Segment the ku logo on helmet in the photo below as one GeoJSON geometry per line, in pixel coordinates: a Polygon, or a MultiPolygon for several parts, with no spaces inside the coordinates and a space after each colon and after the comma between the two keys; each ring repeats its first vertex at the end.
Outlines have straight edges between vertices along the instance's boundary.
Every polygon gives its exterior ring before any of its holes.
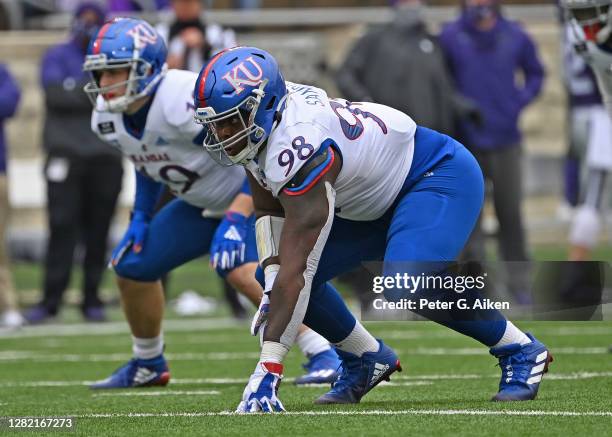
{"type": "Polygon", "coordinates": [[[138,38],[141,43],[148,44],[156,44],[158,36],[154,29],[147,23],[142,22],[138,24],[128,31],[126,33],[134,38],[138,38]]]}
{"type": "Polygon", "coordinates": [[[229,72],[221,77],[224,79],[234,88],[237,95],[241,93],[244,89],[243,85],[254,86],[260,84],[263,78],[263,71],[259,64],[254,60],[252,56],[250,56],[235,67],[229,72]],[[253,66],[251,67],[247,67],[247,62],[253,66]],[[255,73],[249,70],[254,67],[255,73]],[[242,76],[239,74],[242,73],[242,76]]]}

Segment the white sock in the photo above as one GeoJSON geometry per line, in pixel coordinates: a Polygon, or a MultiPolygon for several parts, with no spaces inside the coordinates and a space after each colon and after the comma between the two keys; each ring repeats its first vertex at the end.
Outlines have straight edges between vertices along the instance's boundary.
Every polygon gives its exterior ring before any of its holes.
{"type": "Polygon", "coordinates": [[[505,331],[502,337],[498,343],[493,346],[495,348],[505,346],[512,344],[518,343],[522,345],[530,343],[532,341],[526,335],[511,322],[507,320],[505,331]]]}
{"type": "Polygon", "coordinates": [[[378,352],[379,348],[379,344],[377,340],[363,327],[359,321],[357,321],[355,326],[351,333],[345,339],[338,343],[336,343],[336,347],[343,351],[348,352],[360,357],[367,352],[378,352]]]}
{"type": "Polygon", "coordinates": [[[133,352],[135,357],[141,359],[151,359],[156,357],[162,354],[164,345],[163,338],[163,332],[159,336],[152,338],[139,338],[132,336],[133,344],[133,352]]]}
{"type": "Polygon", "coordinates": [[[311,329],[308,329],[297,336],[296,342],[299,347],[304,355],[309,358],[322,352],[329,350],[331,347],[328,341],[323,337],[311,329]]]}

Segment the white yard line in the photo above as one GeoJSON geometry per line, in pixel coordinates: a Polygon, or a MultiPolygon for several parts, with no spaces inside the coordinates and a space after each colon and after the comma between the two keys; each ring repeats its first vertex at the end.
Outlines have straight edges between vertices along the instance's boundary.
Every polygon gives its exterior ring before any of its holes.
{"type": "MultiPolygon", "coordinates": [[[[439,339],[444,339],[451,338],[456,339],[465,338],[461,335],[451,330],[446,330],[434,331],[415,328],[415,325],[410,325],[403,329],[382,330],[376,331],[377,337],[385,339],[404,340],[439,339]]],[[[534,334],[541,336],[579,336],[583,335],[594,336],[600,335],[612,337],[612,326],[581,326],[559,327],[551,327],[541,326],[534,330],[534,334]]]]}
{"type": "MultiPolygon", "coordinates": [[[[343,410],[331,411],[327,410],[313,411],[292,411],[281,413],[281,415],[294,416],[394,416],[435,415],[446,416],[450,415],[467,416],[533,416],[537,417],[546,416],[575,417],[612,417],[612,412],[608,411],[589,411],[585,412],[569,411],[525,410],[436,410],[430,409],[426,410],[414,409],[410,410],[343,410]]],[[[115,413],[71,414],[68,416],[79,418],[140,418],[163,417],[199,417],[222,416],[230,416],[241,417],[246,415],[237,413],[230,411],[223,411],[219,412],[194,412],[158,413],[115,413]]]]}
{"type": "Polygon", "coordinates": [[[155,391],[147,390],[137,390],[133,391],[107,392],[96,393],[91,396],[93,397],[112,397],[135,396],[195,396],[218,395],[222,393],[216,390],[198,391],[188,391],[166,390],[159,390],[155,391]]]}
{"type": "MultiPolygon", "coordinates": [[[[0,354],[0,362],[7,361],[30,361],[34,360],[39,363],[62,362],[116,362],[127,361],[132,357],[128,354],[124,353],[94,354],[58,354],[44,353],[32,351],[2,351],[0,354]]],[[[164,354],[169,361],[214,361],[237,360],[249,360],[259,358],[260,353],[256,352],[213,352],[209,353],[174,353],[164,354]]]]}
{"type": "MultiPolygon", "coordinates": [[[[413,349],[395,349],[396,353],[408,357],[411,355],[439,355],[462,356],[480,355],[484,356],[489,354],[487,349],[483,347],[465,348],[446,348],[442,347],[438,348],[424,348],[420,347],[413,349]]],[[[551,352],[553,355],[566,354],[606,354],[610,351],[605,347],[560,347],[556,348],[551,348],[551,352]]]]}
{"type": "MultiPolygon", "coordinates": [[[[0,362],[7,361],[35,361],[39,363],[62,362],[118,362],[130,360],[130,355],[123,353],[95,354],[64,354],[42,353],[38,351],[29,351],[7,350],[0,352],[0,362]]],[[[173,361],[217,361],[258,359],[259,352],[211,352],[209,353],[169,353],[165,355],[168,360],[173,361]]],[[[488,356],[486,348],[416,348],[414,349],[397,349],[397,353],[405,357],[416,356],[488,356]]],[[[579,355],[608,354],[608,349],[604,347],[562,347],[552,349],[551,352],[556,355],[566,354],[579,355]]]]}
{"type": "MultiPolygon", "coordinates": [[[[392,375],[392,381],[421,381],[423,382],[441,380],[465,380],[489,378],[499,379],[499,374],[447,374],[425,375],[396,375],[392,375]]],[[[9,381],[7,382],[0,382],[0,388],[11,387],[56,387],[87,386],[97,381],[9,381]]],[[[244,384],[248,381],[246,376],[243,378],[183,378],[171,379],[170,385],[205,384],[215,384],[219,385],[244,384]]],[[[608,378],[612,377],[612,371],[610,372],[581,372],[561,374],[550,373],[545,376],[544,380],[575,380],[599,378],[608,378]]],[[[287,383],[292,383],[295,378],[286,377],[282,380],[287,383]]]]}
{"type": "Polygon", "coordinates": [[[413,381],[397,382],[393,380],[389,382],[383,381],[380,385],[380,387],[388,387],[409,386],[421,386],[432,385],[435,383],[432,381],[413,381]]]}
{"type": "MultiPolygon", "coordinates": [[[[104,335],[129,334],[129,328],[125,321],[119,322],[91,323],[65,324],[46,324],[35,326],[26,326],[20,329],[11,331],[0,331],[0,339],[9,338],[38,337],[67,336],[87,336],[104,335]]],[[[229,318],[215,318],[213,319],[173,319],[164,321],[164,330],[167,332],[183,332],[196,331],[217,330],[242,326],[235,319],[229,318]]],[[[248,331],[248,327],[244,323],[244,330],[246,336],[248,331]]]]}
{"type": "MultiPolygon", "coordinates": [[[[58,323],[35,326],[27,326],[18,330],[0,330],[0,339],[8,338],[64,336],[88,336],[95,335],[99,336],[110,335],[129,334],[127,323],[123,321],[118,322],[63,324],[58,323]]],[[[216,330],[240,326],[240,322],[230,318],[211,318],[207,319],[170,319],[164,321],[164,329],[166,333],[197,331],[216,330]]],[[[460,335],[450,331],[431,331],[426,321],[422,328],[418,323],[409,323],[405,328],[376,331],[379,337],[390,339],[407,339],[448,338],[460,338],[460,335]]],[[[537,328],[536,334],[540,335],[561,336],[588,335],[603,335],[612,336],[612,327],[600,326],[585,326],[551,327],[542,326],[537,328]]],[[[244,332],[246,333],[248,329],[244,323],[244,332]]],[[[212,337],[209,342],[217,342],[212,337]]],[[[208,342],[204,337],[201,342],[208,342]]]]}

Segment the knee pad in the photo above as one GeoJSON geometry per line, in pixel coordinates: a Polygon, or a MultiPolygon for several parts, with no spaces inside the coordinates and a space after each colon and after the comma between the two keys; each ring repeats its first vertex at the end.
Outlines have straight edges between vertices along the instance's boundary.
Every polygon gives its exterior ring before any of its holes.
{"type": "Polygon", "coordinates": [[[594,208],[583,204],[578,210],[574,218],[570,232],[569,240],[571,244],[589,248],[593,247],[597,242],[601,227],[601,220],[598,211],[594,208]]]}

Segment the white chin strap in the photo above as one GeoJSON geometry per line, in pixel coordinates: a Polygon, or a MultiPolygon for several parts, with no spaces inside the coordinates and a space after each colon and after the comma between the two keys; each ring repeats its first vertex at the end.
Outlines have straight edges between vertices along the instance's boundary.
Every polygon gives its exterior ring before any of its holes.
{"type": "Polygon", "coordinates": [[[97,111],[102,112],[120,113],[126,111],[129,105],[133,100],[124,95],[119,97],[108,100],[103,98],[97,99],[96,108],[97,111]]]}

